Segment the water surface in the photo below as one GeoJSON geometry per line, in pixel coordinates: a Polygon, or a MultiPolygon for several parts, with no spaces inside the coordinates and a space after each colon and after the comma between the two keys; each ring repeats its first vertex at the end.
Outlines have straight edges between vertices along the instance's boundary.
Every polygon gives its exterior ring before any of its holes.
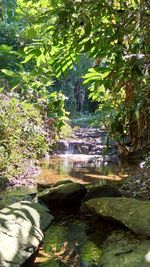
{"type": "Polygon", "coordinates": [[[58,181],[67,179],[71,180],[75,182],[84,183],[90,183],[94,184],[97,183],[101,185],[108,183],[118,183],[127,177],[127,176],[122,165],[117,162],[109,161],[105,160],[101,155],[96,155],[72,154],[66,154],[60,155],[51,156],[47,159],[40,160],[41,173],[39,176],[39,180],[50,183],[54,183],[58,181]]]}

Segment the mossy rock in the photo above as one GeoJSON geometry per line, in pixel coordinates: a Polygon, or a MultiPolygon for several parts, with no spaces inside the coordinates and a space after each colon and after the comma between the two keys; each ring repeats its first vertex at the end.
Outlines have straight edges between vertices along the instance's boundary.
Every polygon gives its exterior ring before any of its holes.
{"type": "Polygon", "coordinates": [[[146,256],[149,250],[150,246],[150,240],[145,240],[139,239],[132,234],[132,233],[128,231],[119,230],[121,231],[116,231],[112,232],[108,238],[105,241],[102,247],[102,254],[99,259],[99,262],[98,267],[103,267],[101,266],[110,267],[146,267],[150,266],[150,258],[148,261],[147,256],[146,256]]]}
{"type": "Polygon", "coordinates": [[[130,229],[136,233],[140,235],[142,235],[150,237],[150,201],[141,201],[136,199],[130,198],[124,198],[116,197],[118,198],[111,197],[107,198],[103,197],[105,198],[100,198],[92,199],[86,202],[85,201],[84,207],[90,211],[91,211],[97,215],[114,220],[115,220],[123,224],[130,229]]]}
{"type": "Polygon", "coordinates": [[[82,185],[78,183],[71,183],[73,182],[69,183],[61,184],[52,188],[48,189],[45,190],[38,194],[38,199],[41,203],[41,201],[46,204],[49,208],[70,207],[72,207],[80,205],[81,201],[84,197],[85,196],[87,191],[85,187],[82,185]]]}
{"type": "Polygon", "coordinates": [[[53,262],[55,267],[55,265],[67,267],[73,266],[78,267],[85,266],[89,267],[93,267],[97,266],[99,259],[100,254],[101,256],[101,249],[94,242],[89,240],[86,232],[87,230],[87,226],[85,222],[77,220],[72,218],[70,221],[65,221],[57,222],[50,227],[45,233],[45,238],[43,243],[43,247],[44,253],[49,259],[46,263],[39,264],[39,267],[46,267],[53,266],[52,264],[53,262]]]}

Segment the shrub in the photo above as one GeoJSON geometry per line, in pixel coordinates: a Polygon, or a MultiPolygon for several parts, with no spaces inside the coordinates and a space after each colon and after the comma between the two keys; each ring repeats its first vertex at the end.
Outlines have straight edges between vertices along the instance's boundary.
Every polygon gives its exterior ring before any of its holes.
{"type": "Polygon", "coordinates": [[[13,175],[17,175],[21,170],[22,163],[27,159],[32,158],[39,158],[43,156],[46,152],[48,148],[46,137],[45,133],[42,126],[42,119],[40,114],[38,110],[32,104],[25,101],[20,101],[15,97],[7,97],[0,93],[0,170],[1,176],[8,178],[13,175]]]}
{"type": "Polygon", "coordinates": [[[59,134],[60,138],[64,138],[64,139],[68,138],[72,136],[72,128],[69,124],[68,122],[64,122],[64,124],[61,128],[61,130],[59,134]]]}

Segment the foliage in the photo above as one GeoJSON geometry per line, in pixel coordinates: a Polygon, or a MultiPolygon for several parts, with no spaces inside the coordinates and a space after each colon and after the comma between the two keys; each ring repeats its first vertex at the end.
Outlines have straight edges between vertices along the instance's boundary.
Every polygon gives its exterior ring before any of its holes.
{"type": "Polygon", "coordinates": [[[59,134],[60,138],[66,139],[67,138],[72,136],[72,127],[68,124],[70,123],[65,122],[63,126],[62,125],[61,130],[59,134]]]}
{"type": "Polygon", "coordinates": [[[86,55],[82,55],[77,57],[72,69],[68,69],[61,73],[61,74],[60,78],[54,78],[54,85],[53,87],[59,91],[60,89],[67,97],[65,101],[65,106],[66,110],[70,112],[70,117],[73,118],[73,117],[77,111],[82,113],[85,109],[87,111],[89,107],[88,94],[87,85],[83,85],[83,80],[82,76],[86,73],[88,69],[91,65],[91,61],[86,55]]]}
{"type": "MultiPolygon", "coordinates": [[[[149,105],[150,99],[149,50],[149,14],[149,5],[148,1],[132,0],[108,0],[101,1],[65,0],[53,1],[43,0],[31,1],[23,0],[3,1],[1,9],[2,18],[0,22],[1,35],[0,48],[0,91],[11,94],[18,94],[20,98],[20,103],[16,104],[23,109],[22,103],[30,103],[35,109],[40,118],[47,119],[47,116],[53,120],[53,125],[58,133],[66,120],[67,115],[64,104],[65,101],[71,112],[75,110],[76,100],[73,90],[73,87],[81,88],[78,82],[84,80],[83,88],[88,85],[91,99],[99,103],[97,114],[97,121],[99,125],[103,121],[110,134],[117,140],[119,145],[124,145],[128,139],[130,146],[130,152],[136,151],[142,147],[145,138],[147,143],[149,139],[149,105]],[[81,60],[86,53],[87,58],[91,57],[93,64],[86,73],[86,67],[81,60]],[[61,91],[58,90],[56,83],[52,85],[54,78],[58,81],[61,91]],[[78,62],[80,67],[78,72],[74,68],[78,62]],[[71,101],[67,101],[64,92],[71,101]],[[84,77],[79,78],[80,74],[84,77]]],[[[6,170],[8,163],[16,155],[11,155],[10,151],[6,151],[2,141],[1,155],[4,160],[9,159],[2,168],[6,170]]],[[[41,146],[42,140],[38,137],[33,137],[35,147],[41,146]]],[[[14,113],[14,118],[17,111],[13,105],[14,113]]],[[[22,115],[20,115],[17,123],[22,120],[22,115]]],[[[31,117],[27,116],[29,122],[31,117]]],[[[15,139],[17,144],[19,139],[15,139]]],[[[21,157],[19,153],[16,156],[21,157]]],[[[4,125],[5,120],[2,119],[4,125]]],[[[20,125],[16,124],[16,128],[20,125]]],[[[20,152],[20,144],[18,148],[20,152]]],[[[34,122],[36,126],[36,120],[34,122]]]]}
{"type": "Polygon", "coordinates": [[[74,117],[71,121],[72,126],[81,126],[79,127],[88,126],[90,127],[91,126],[103,126],[99,124],[99,120],[98,123],[97,123],[96,119],[97,121],[97,119],[96,115],[91,113],[76,113],[76,117],[74,117]]]}
{"type": "Polygon", "coordinates": [[[2,177],[8,177],[11,175],[17,175],[20,171],[21,163],[26,159],[39,157],[43,156],[46,152],[48,148],[46,139],[44,131],[42,127],[42,119],[38,110],[34,106],[34,105],[25,101],[21,101],[15,97],[7,97],[1,93],[0,97],[1,101],[0,102],[0,171],[2,177]]]}
{"type": "MultiPolygon", "coordinates": [[[[28,5],[23,1],[14,1],[2,1],[0,9],[1,14],[0,25],[0,92],[2,93],[0,106],[1,112],[0,119],[1,123],[0,128],[1,133],[0,140],[0,168],[1,176],[8,177],[12,175],[17,175],[21,170],[23,162],[30,157],[42,157],[46,152],[48,148],[46,139],[51,142],[51,140],[60,129],[63,122],[66,118],[66,114],[64,108],[64,101],[63,94],[60,94],[57,100],[50,94],[52,82],[52,71],[48,64],[43,60],[44,56],[42,46],[39,42],[35,42],[35,45],[30,45],[34,37],[34,30],[31,29],[31,19],[37,7],[33,5],[33,9],[28,9],[28,5]],[[47,115],[48,115],[55,119],[55,124],[45,125],[45,121],[47,121],[47,115]],[[27,14],[29,10],[30,15],[27,14]]],[[[36,30],[42,33],[42,25],[37,26],[34,23],[36,30]]]]}
{"type": "Polygon", "coordinates": [[[67,115],[68,114],[65,110],[64,105],[64,101],[66,97],[60,92],[53,92],[49,94],[47,109],[48,113],[48,117],[50,117],[54,118],[54,125],[58,132],[60,131],[66,120],[68,120],[67,115]]]}
{"type": "MultiPolygon", "coordinates": [[[[53,100],[49,93],[53,90],[50,89],[53,83],[52,78],[53,73],[48,60],[50,57],[49,53],[45,54],[44,45],[43,28],[43,23],[37,24],[35,16],[40,16],[40,12],[45,12],[46,5],[48,4],[48,1],[38,1],[32,5],[31,1],[28,2],[20,0],[16,1],[14,0],[13,2],[9,1],[3,3],[3,12],[4,14],[3,19],[0,23],[0,26],[3,27],[3,36],[2,43],[0,47],[0,56],[2,60],[0,64],[0,76],[1,80],[5,80],[7,84],[7,88],[3,86],[5,91],[6,90],[14,92],[18,94],[22,100],[27,100],[28,102],[35,103],[37,107],[41,112],[44,118],[49,111],[50,105],[50,97],[52,102],[53,100]],[[13,15],[10,19],[10,13],[13,8],[13,15]],[[12,29],[9,37],[7,30],[12,29]],[[39,37],[37,40],[36,36],[36,32],[39,37]],[[13,40],[11,44],[10,42],[11,38],[13,40]],[[42,34],[41,40],[39,39],[42,34]]],[[[49,47],[47,43],[47,49],[49,47]]],[[[62,103],[63,106],[63,100],[62,103]]]]}
{"type": "MultiPolygon", "coordinates": [[[[131,145],[131,153],[142,147],[141,140],[148,128],[149,100],[149,86],[150,84],[149,75],[149,4],[147,1],[134,0],[122,1],[124,0],[94,1],[76,1],[72,4],[72,0],[62,0],[58,2],[54,0],[51,4],[51,8],[46,10],[46,14],[51,16],[51,28],[48,33],[53,39],[53,45],[56,50],[52,49],[52,56],[51,63],[55,70],[56,76],[59,76],[64,69],[72,66],[77,53],[88,53],[90,57],[95,58],[93,66],[85,76],[85,83],[90,83],[90,95],[93,100],[99,101],[99,112],[104,111],[106,125],[111,134],[120,142],[123,142],[125,135],[129,137],[131,145]]],[[[44,20],[44,14],[40,17],[44,20]]]]}

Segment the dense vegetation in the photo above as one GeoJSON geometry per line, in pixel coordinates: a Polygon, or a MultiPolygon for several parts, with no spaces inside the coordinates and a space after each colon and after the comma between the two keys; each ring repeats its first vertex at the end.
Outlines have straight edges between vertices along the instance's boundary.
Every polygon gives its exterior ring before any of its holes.
{"type": "Polygon", "coordinates": [[[96,125],[104,124],[112,137],[118,141],[118,147],[121,154],[126,156],[139,150],[149,143],[149,126],[150,78],[149,74],[150,40],[149,30],[150,14],[150,7],[148,1],[140,0],[107,0],[103,1],[71,0],[29,0],[11,0],[1,1],[0,12],[0,97],[1,101],[0,108],[0,153],[1,157],[0,164],[0,170],[3,176],[16,175],[17,165],[26,158],[43,155],[54,137],[61,129],[69,114],[66,110],[73,115],[78,111],[93,111],[97,107],[96,125]],[[95,103],[93,108],[88,99],[87,87],[89,91],[89,98],[95,103]]]}
{"type": "MultiPolygon", "coordinates": [[[[150,20],[149,5],[148,1],[129,0],[127,1],[111,0],[109,1],[75,1],[73,6],[70,1],[53,1],[53,13],[55,13],[55,26],[53,29],[53,38],[57,39],[57,43],[59,46],[59,55],[55,65],[63,66],[67,66],[74,54],[81,53],[87,53],[90,57],[95,59],[93,66],[84,77],[86,83],[90,83],[90,97],[99,102],[98,112],[99,116],[98,120],[104,122],[109,132],[118,142],[118,146],[121,154],[127,155],[140,149],[149,142],[149,48],[149,29],[148,25],[150,20]],[[68,50],[70,57],[66,57],[68,50]],[[128,148],[125,144],[129,144],[128,148]]],[[[56,69],[59,73],[60,68],[56,69]]]]}
{"type": "Polygon", "coordinates": [[[34,108],[34,106],[30,103],[22,102],[17,99],[18,98],[12,97],[9,98],[1,94],[0,112],[1,110],[0,119],[0,143],[1,141],[0,150],[0,170],[1,176],[5,175],[7,172],[7,176],[13,175],[17,175],[22,169],[21,163],[22,165],[26,159],[39,157],[44,156],[47,150],[46,139],[46,134],[42,126],[42,122],[40,114],[38,110],[34,108]]]}

